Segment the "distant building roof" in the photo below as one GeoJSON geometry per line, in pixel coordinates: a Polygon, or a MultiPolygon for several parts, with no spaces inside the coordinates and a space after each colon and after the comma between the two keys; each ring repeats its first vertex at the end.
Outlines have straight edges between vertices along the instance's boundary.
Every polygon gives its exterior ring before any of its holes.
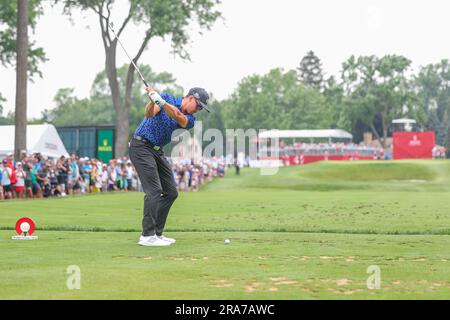
{"type": "Polygon", "coordinates": [[[394,124],[415,124],[416,122],[416,120],[412,119],[403,118],[399,119],[395,119],[391,122],[394,124]]]}
{"type": "Polygon", "coordinates": [[[343,130],[335,129],[328,130],[272,130],[263,132],[259,134],[259,138],[329,138],[348,139],[352,140],[353,138],[352,134],[343,130]]]}

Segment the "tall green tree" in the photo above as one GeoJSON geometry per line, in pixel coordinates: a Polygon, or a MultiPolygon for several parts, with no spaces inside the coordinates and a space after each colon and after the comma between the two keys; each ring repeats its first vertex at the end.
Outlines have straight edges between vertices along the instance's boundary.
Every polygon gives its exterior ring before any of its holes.
{"type": "MultiPolygon", "coordinates": [[[[16,67],[17,29],[18,1],[4,0],[0,0],[0,61],[4,67],[16,67]]],[[[30,40],[28,46],[28,74],[32,80],[32,78],[37,75],[42,77],[42,73],[39,69],[39,64],[47,61],[44,49],[37,46],[35,41],[30,40]]],[[[28,0],[28,26],[34,31],[39,18],[43,13],[42,0],[28,0]]]]}
{"type": "Polygon", "coordinates": [[[400,117],[417,115],[419,112],[414,93],[407,75],[410,68],[411,61],[403,56],[389,55],[380,58],[373,56],[351,57],[343,64],[342,77],[344,88],[347,118],[353,122],[360,121],[370,127],[373,133],[380,142],[383,147],[387,147],[386,143],[388,136],[390,126],[393,119],[400,117]],[[381,120],[381,130],[377,130],[376,125],[377,119],[381,120]]]}
{"type": "MultiPolygon", "coordinates": [[[[212,95],[209,102],[209,106],[212,111],[211,113],[204,112],[200,112],[195,115],[197,121],[197,125],[201,120],[203,132],[204,133],[209,129],[216,129],[220,131],[225,138],[226,132],[225,121],[223,113],[223,109],[226,102],[217,100],[212,95]]],[[[202,145],[205,149],[212,141],[202,140],[202,145]]],[[[226,147],[226,142],[224,138],[223,144],[224,151],[226,147]]]]}
{"type": "Polygon", "coordinates": [[[19,159],[21,150],[26,148],[27,110],[27,91],[28,73],[32,76],[36,73],[41,75],[38,69],[38,63],[46,60],[44,52],[42,48],[36,48],[34,43],[29,44],[28,29],[29,26],[34,29],[38,18],[42,12],[41,1],[35,0],[21,0],[13,1],[1,0],[0,5],[0,26],[4,27],[0,30],[0,60],[4,66],[16,65],[16,95],[15,118],[15,158],[19,159]]]}
{"type": "Polygon", "coordinates": [[[224,110],[223,117],[226,128],[259,129],[317,129],[328,128],[332,120],[328,105],[325,97],[315,89],[309,88],[298,82],[296,71],[292,70],[285,72],[280,69],[275,69],[264,75],[256,75],[245,78],[239,83],[238,87],[229,100],[224,103],[224,110]]]}
{"type": "Polygon", "coordinates": [[[313,51],[308,51],[306,55],[302,59],[298,68],[299,79],[305,86],[320,90],[322,89],[324,79],[322,67],[322,64],[320,60],[313,51]]]}
{"type": "Polygon", "coordinates": [[[443,60],[435,64],[430,64],[421,68],[418,74],[414,79],[420,103],[426,116],[426,122],[425,124],[428,130],[436,131],[436,143],[450,149],[450,124],[449,120],[450,112],[450,64],[448,60],[443,60]]]}
{"type": "Polygon", "coordinates": [[[28,19],[29,13],[28,4],[28,0],[17,0],[18,4],[17,17],[16,65],[16,95],[15,118],[15,159],[20,160],[20,151],[27,149],[27,82],[28,54],[28,19]]]}
{"type": "Polygon", "coordinates": [[[323,88],[323,94],[326,99],[328,105],[330,109],[330,113],[331,123],[330,128],[338,128],[346,130],[351,130],[351,123],[345,116],[344,92],[342,84],[338,82],[334,76],[330,76],[327,80],[324,81],[323,88]]]}
{"type": "MultiPolygon", "coordinates": [[[[74,90],[70,88],[61,88],[53,99],[56,105],[55,109],[45,110],[42,114],[42,121],[51,122],[57,126],[99,125],[114,125],[116,121],[116,114],[111,106],[111,94],[106,73],[102,71],[96,75],[96,76],[91,88],[91,92],[90,97],[83,99],[77,98],[74,94],[74,90]]],[[[176,95],[183,95],[183,90],[180,86],[176,85],[176,79],[170,74],[166,72],[158,73],[153,72],[148,65],[142,65],[140,68],[145,78],[154,85],[155,89],[166,92],[170,92],[176,95]]],[[[141,86],[135,86],[132,92],[130,110],[130,129],[126,136],[129,138],[144,117],[145,106],[148,102],[148,98],[141,86]]],[[[119,88],[123,89],[126,85],[126,77],[128,70],[128,65],[124,65],[118,69],[119,88]]]]}
{"type": "MultiPolygon", "coordinates": [[[[211,25],[222,15],[215,9],[221,0],[155,0],[149,1],[129,0],[129,10],[124,20],[120,23],[115,22],[116,32],[119,37],[131,22],[138,24],[145,30],[145,34],[136,53],[130,53],[135,63],[139,61],[142,54],[147,47],[150,40],[154,38],[169,38],[172,45],[173,53],[187,60],[190,56],[186,50],[186,45],[189,41],[189,34],[192,29],[192,23],[196,22],[200,29],[210,29],[211,25]]],[[[126,153],[129,128],[129,119],[135,71],[132,65],[129,65],[125,83],[125,89],[121,90],[119,82],[116,61],[117,41],[108,27],[111,20],[111,14],[115,0],[56,0],[64,4],[64,12],[69,14],[76,9],[93,12],[98,16],[102,40],[105,52],[105,69],[111,93],[112,102],[116,116],[116,142],[115,149],[117,157],[126,153]]]]}
{"type": "Polygon", "coordinates": [[[3,116],[0,112],[0,125],[14,125],[15,121],[14,113],[10,111],[6,116],[3,116]]]}

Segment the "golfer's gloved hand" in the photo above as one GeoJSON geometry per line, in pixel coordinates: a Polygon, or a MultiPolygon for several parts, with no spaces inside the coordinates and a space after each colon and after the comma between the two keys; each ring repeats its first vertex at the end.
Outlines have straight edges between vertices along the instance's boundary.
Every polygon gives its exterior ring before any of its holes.
{"type": "Polygon", "coordinates": [[[163,108],[166,103],[166,102],[156,91],[152,91],[148,94],[152,101],[156,104],[161,108],[163,108]]]}

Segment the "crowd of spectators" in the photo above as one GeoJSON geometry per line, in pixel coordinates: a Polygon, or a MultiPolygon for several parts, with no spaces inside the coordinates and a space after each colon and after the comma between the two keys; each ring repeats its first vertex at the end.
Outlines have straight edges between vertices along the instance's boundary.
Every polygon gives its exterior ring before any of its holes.
{"type": "Polygon", "coordinates": [[[447,154],[446,148],[441,146],[436,145],[432,150],[432,155],[434,159],[445,159],[447,154]]]}
{"type": "MultiPolygon", "coordinates": [[[[72,154],[67,158],[63,156],[57,159],[47,158],[38,153],[30,155],[23,151],[19,161],[14,161],[11,153],[0,164],[0,200],[33,198],[43,198],[103,192],[114,192],[143,191],[135,169],[130,160],[126,157],[111,160],[106,164],[97,159],[90,159],[72,154]]],[[[216,177],[223,177],[225,173],[225,165],[222,159],[206,159],[196,162],[192,160],[188,161],[184,160],[172,161],[171,159],[174,177],[179,191],[197,191],[202,184],[216,177]]]]}
{"type": "Polygon", "coordinates": [[[298,156],[303,155],[307,156],[328,155],[338,155],[345,156],[343,155],[373,156],[375,159],[383,157],[385,151],[381,148],[377,148],[369,145],[349,143],[304,143],[284,144],[282,141],[277,149],[271,148],[270,153],[273,154],[277,151],[280,157],[287,156],[298,156]]]}
{"type": "Polygon", "coordinates": [[[227,167],[225,159],[222,156],[221,158],[203,159],[199,161],[189,160],[171,160],[171,163],[174,176],[178,191],[184,192],[189,191],[198,191],[200,185],[212,180],[217,177],[219,178],[224,177],[227,167]]]}
{"type": "Polygon", "coordinates": [[[333,155],[368,155],[376,156],[383,153],[383,149],[367,145],[360,145],[352,143],[316,143],[318,144],[310,143],[295,143],[295,144],[286,146],[282,149],[288,153],[310,155],[320,155],[324,154],[333,155]]]}

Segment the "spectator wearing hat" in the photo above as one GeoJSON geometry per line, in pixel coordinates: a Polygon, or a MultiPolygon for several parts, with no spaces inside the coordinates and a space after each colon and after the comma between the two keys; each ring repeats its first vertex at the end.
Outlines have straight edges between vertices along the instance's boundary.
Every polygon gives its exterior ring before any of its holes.
{"type": "Polygon", "coordinates": [[[75,154],[71,154],[70,163],[70,173],[72,181],[72,189],[74,194],[80,194],[81,190],[81,180],[80,169],[78,165],[78,160],[76,155],[75,154]]]}
{"type": "Polygon", "coordinates": [[[58,183],[56,166],[52,160],[49,160],[47,164],[48,166],[48,177],[50,185],[50,195],[54,196],[58,196],[61,195],[61,191],[59,186],[58,183]]]}
{"type": "Polygon", "coordinates": [[[30,173],[32,166],[31,158],[28,157],[28,154],[26,157],[22,158],[21,163],[22,163],[22,167],[25,173],[25,195],[29,198],[33,198],[32,188],[31,179],[31,173],[30,173]]]}
{"type": "Polygon", "coordinates": [[[82,171],[82,175],[84,183],[85,189],[88,192],[92,192],[93,190],[93,182],[91,178],[92,171],[92,167],[88,157],[85,157],[83,160],[82,171]]]}
{"type": "Polygon", "coordinates": [[[42,198],[42,191],[39,182],[37,178],[37,174],[40,167],[40,162],[39,157],[35,155],[32,159],[31,165],[30,174],[32,189],[33,196],[36,198],[42,198]]]}
{"type": "Polygon", "coordinates": [[[44,197],[46,198],[50,196],[51,194],[51,186],[50,179],[49,168],[46,164],[42,164],[40,168],[37,173],[37,179],[41,189],[44,197]]]}

